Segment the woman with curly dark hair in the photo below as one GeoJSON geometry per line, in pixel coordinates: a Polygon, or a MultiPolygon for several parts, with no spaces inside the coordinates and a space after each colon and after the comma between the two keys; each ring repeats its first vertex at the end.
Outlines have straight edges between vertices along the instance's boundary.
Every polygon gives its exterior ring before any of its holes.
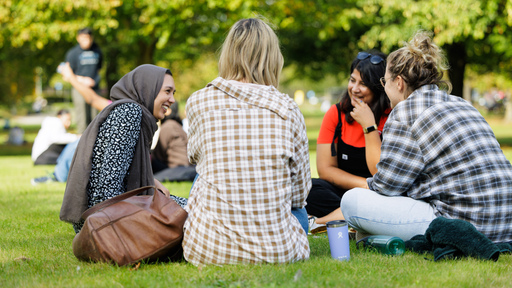
{"type": "Polygon", "coordinates": [[[324,117],[317,142],[317,169],[320,179],[313,179],[313,185],[307,200],[306,208],[309,215],[314,216],[309,219],[310,233],[325,232],[325,223],[332,220],[344,220],[339,204],[343,195],[347,190],[357,187],[366,188],[366,177],[371,177],[376,171],[376,165],[379,160],[381,140],[381,133],[390,110],[389,101],[379,79],[384,76],[386,64],[385,55],[379,52],[371,51],[371,53],[361,51],[352,62],[347,90],[343,95],[341,101],[330,108],[324,117]]]}

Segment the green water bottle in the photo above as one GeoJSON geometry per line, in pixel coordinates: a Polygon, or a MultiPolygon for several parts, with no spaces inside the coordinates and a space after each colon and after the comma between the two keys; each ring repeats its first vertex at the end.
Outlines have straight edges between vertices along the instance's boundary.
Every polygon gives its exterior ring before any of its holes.
{"type": "Polygon", "coordinates": [[[401,238],[392,236],[382,235],[375,235],[373,236],[369,236],[362,239],[358,241],[356,247],[358,247],[359,243],[362,242],[364,247],[370,247],[375,249],[383,254],[390,255],[402,255],[405,251],[405,243],[401,238]]]}

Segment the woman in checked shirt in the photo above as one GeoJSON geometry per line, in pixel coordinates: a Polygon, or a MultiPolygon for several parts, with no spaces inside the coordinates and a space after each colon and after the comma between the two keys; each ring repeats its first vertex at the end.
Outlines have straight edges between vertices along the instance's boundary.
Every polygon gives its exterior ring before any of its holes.
{"type": "Polygon", "coordinates": [[[292,262],[309,258],[309,245],[306,233],[297,219],[292,213],[292,208],[303,209],[306,197],[311,186],[308,143],[304,119],[297,105],[288,95],[281,93],[276,89],[283,64],[278,38],[270,27],[260,19],[244,19],[237,22],[231,29],[222,47],[219,63],[219,76],[203,89],[196,92],[188,99],[186,109],[190,125],[189,130],[188,156],[191,163],[196,165],[198,177],[190,193],[189,201],[186,208],[189,214],[185,227],[183,246],[185,259],[195,265],[203,264],[270,263],[281,263],[292,262]]]}
{"type": "Polygon", "coordinates": [[[381,80],[393,109],[384,127],[380,161],[377,165],[378,172],[371,178],[367,179],[369,189],[356,188],[349,191],[342,197],[341,208],[350,225],[359,232],[397,236],[407,240],[418,234],[424,234],[432,220],[440,216],[451,219],[460,219],[468,222],[495,243],[512,241],[512,166],[505,157],[489,125],[478,111],[462,98],[448,95],[451,85],[443,80],[444,58],[441,50],[426,32],[419,32],[404,47],[388,55],[386,74],[381,80]]]}

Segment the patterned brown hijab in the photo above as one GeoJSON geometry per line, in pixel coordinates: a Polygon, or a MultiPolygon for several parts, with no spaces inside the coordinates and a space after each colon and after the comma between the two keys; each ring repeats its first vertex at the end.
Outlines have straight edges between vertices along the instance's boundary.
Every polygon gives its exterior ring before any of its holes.
{"type": "Polygon", "coordinates": [[[87,189],[92,163],[93,149],[100,126],[116,106],[123,103],[138,103],[142,109],[142,115],[141,132],[135,150],[134,156],[128,172],[130,176],[127,179],[127,191],[147,185],[154,185],[154,181],[150,157],[150,149],[153,136],[158,127],[156,124],[157,120],[153,115],[154,101],[162,87],[165,74],[173,74],[167,69],[152,65],[146,64],[136,68],[124,76],[112,87],[110,97],[113,102],[102,110],[92,121],[82,135],[79,142],[71,164],[63,201],[60,213],[60,219],[67,222],[78,223],[83,212],[88,209],[88,202],[87,189]]]}

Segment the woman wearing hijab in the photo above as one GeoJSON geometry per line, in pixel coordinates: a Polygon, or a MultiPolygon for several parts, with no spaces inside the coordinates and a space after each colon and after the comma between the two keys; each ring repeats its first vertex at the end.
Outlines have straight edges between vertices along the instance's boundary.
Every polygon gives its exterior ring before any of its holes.
{"type": "MultiPolygon", "coordinates": [[[[152,65],[141,65],[122,77],[112,88],[110,97],[113,103],[103,109],[99,115],[94,119],[84,132],[79,143],[71,165],[60,215],[61,220],[72,223],[77,234],[84,223],[80,216],[84,211],[98,203],[139,187],[150,185],[155,185],[159,188],[166,190],[164,186],[153,178],[150,156],[150,149],[153,136],[157,128],[156,122],[164,118],[166,112],[175,100],[173,95],[175,90],[174,80],[170,70],[152,65]]],[[[186,199],[172,196],[182,206],[186,205],[186,199]]]]}

